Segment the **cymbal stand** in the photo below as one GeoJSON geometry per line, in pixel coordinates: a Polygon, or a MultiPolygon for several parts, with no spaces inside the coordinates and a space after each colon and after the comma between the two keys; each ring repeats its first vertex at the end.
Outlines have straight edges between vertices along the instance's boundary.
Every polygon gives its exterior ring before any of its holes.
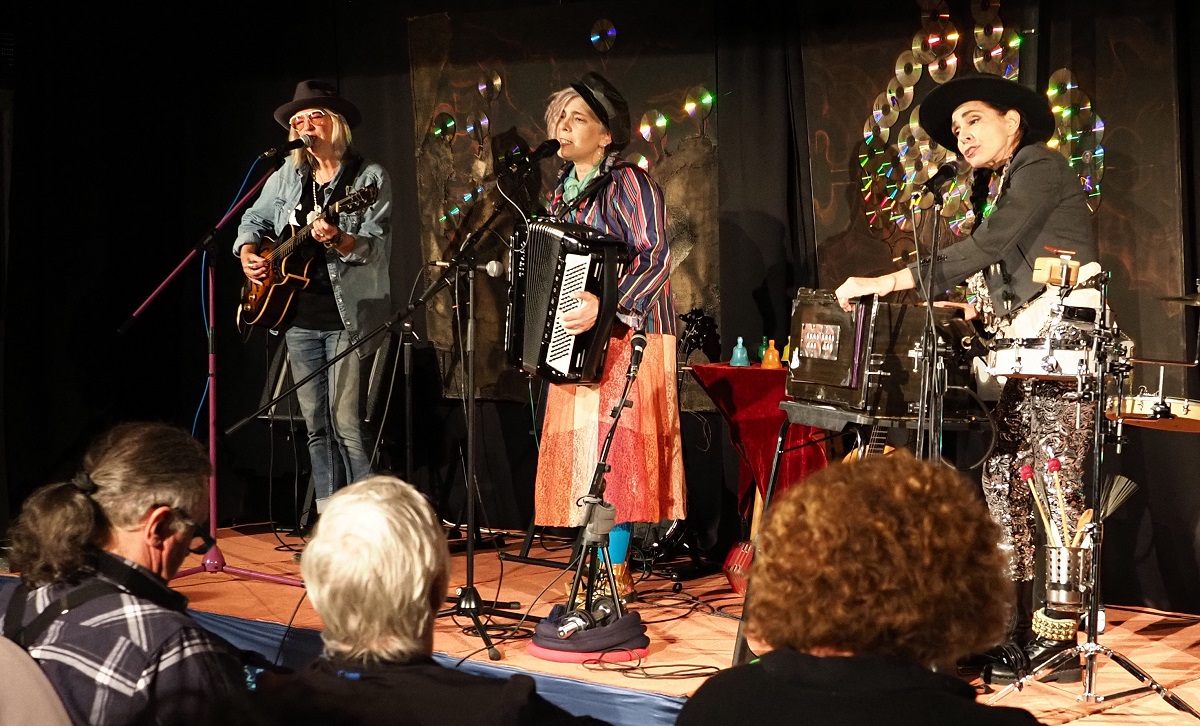
{"type": "MultiPolygon", "coordinates": [[[[1090,557],[1089,573],[1078,585],[1083,595],[1088,598],[1086,640],[1072,648],[1057,653],[1040,663],[1031,665],[1028,673],[995,694],[989,701],[991,705],[1031,681],[1035,681],[1069,660],[1081,655],[1085,662],[1084,690],[1077,700],[1093,703],[1101,703],[1149,691],[1157,693],[1171,706],[1200,720],[1200,713],[1125,656],[1098,642],[1101,601],[1100,594],[1103,530],[1102,518],[1097,515],[1084,528],[1087,553],[1090,557]],[[1095,693],[1096,660],[1101,654],[1108,657],[1141,682],[1142,686],[1106,695],[1095,693]]],[[[1105,372],[1108,367],[1108,354],[1119,345],[1116,327],[1102,321],[1097,324],[1097,333],[1093,340],[1093,373],[1090,377],[1091,390],[1086,392],[1094,401],[1095,421],[1093,436],[1093,462],[1089,498],[1093,507],[1098,507],[1102,497],[1103,465],[1103,447],[1109,437],[1105,434],[1105,372]]],[[[1109,275],[1105,272],[1105,279],[1101,287],[1101,317],[1107,317],[1107,283],[1109,275]]],[[[1119,373],[1121,361],[1117,361],[1119,373]]]]}

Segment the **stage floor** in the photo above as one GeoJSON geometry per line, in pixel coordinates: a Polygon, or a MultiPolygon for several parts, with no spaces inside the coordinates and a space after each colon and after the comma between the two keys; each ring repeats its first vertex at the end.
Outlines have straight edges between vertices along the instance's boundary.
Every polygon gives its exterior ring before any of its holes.
{"type": "MultiPolygon", "coordinates": [[[[680,698],[692,694],[709,672],[730,666],[742,602],[719,573],[684,582],[681,593],[673,593],[671,580],[651,576],[637,586],[644,600],[633,605],[647,623],[651,649],[640,670],[548,662],[526,654],[526,640],[494,636],[504,666],[526,672],[680,698]]],[[[1108,628],[1098,641],[1128,659],[1200,711],[1200,617],[1112,606],[1106,609],[1108,628]]],[[[321,621],[299,587],[223,572],[202,572],[175,579],[171,585],[189,597],[192,610],[320,630],[321,621]]],[[[1144,693],[1112,702],[1094,703],[1079,702],[1082,685],[1061,686],[1036,683],[1004,697],[1002,705],[1025,707],[1044,723],[1156,725],[1195,722],[1154,693],[1144,693]]],[[[519,612],[545,615],[554,604],[565,601],[564,583],[570,583],[570,572],[541,565],[502,561],[491,547],[477,549],[474,561],[474,583],[483,598],[520,602],[519,612]]],[[[217,543],[229,567],[299,579],[299,566],[280,545],[301,545],[299,538],[278,537],[264,526],[251,526],[220,530],[217,543]]],[[[441,617],[436,624],[434,649],[455,658],[488,663],[480,637],[462,633],[469,619],[441,617]]],[[[1137,680],[1107,656],[1098,657],[1096,693],[1111,694],[1139,686],[1137,680]]],[[[450,590],[466,582],[466,556],[455,546],[450,590]]],[[[551,553],[535,543],[530,556],[565,561],[570,545],[554,541],[557,551],[551,553]]],[[[516,553],[521,542],[521,533],[506,535],[506,552],[516,553]]],[[[517,620],[497,616],[494,625],[516,625],[517,620]]],[[[199,558],[191,558],[183,567],[197,565],[199,558]]],[[[992,694],[981,692],[980,701],[987,701],[992,694]]]]}

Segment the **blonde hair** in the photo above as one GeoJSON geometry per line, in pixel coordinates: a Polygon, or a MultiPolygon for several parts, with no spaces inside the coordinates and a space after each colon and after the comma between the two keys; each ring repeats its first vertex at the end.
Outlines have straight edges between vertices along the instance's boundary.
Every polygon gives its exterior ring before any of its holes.
{"type": "Polygon", "coordinates": [[[805,479],[772,503],[756,546],[747,611],[749,630],[772,646],[807,651],[824,649],[898,657],[927,666],[950,661],[972,652],[981,652],[1001,640],[1008,624],[1012,585],[1007,576],[1007,560],[999,547],[1000,531],[977,492],[951,467],[915,459],[904,451],[847,464],[836,464],[805,479]]]}
{"type": "MultiPolygon", "coordinates": [[[[336,158],[341,159],[352,142],[352,132],[346,119],[340,114],[326,108],[316,107],[316,109],[324,112],[331,125],[330,141],[336,158]]],[[[290,151],[290,158],[294,166],[298,168],[310,163],[310,152],[305,146],[290,151]]],[[[289,140],[298,139],[301,135],[297,129],[289,127],[289,140]]]]}
{"type": "MultiPolygon", "coordinates": [[[[150,509],[160,505],[184,512],[197,521],[206,521],[203,506],[208,489],[211,464],[204,447],[187,431],[164,423],[126,423],[117,425],[95,440],[84,456],[78,483],[62,482],[43,486],[28,497],[11,531],[11,566],[33,587],[73,578],[87,567],[90,549],[105,544],[111,529],[129,530],[137,527],[150,509]]],[[[175,532],[187,526],[175,516],[170,525],[175,532]]]]}
{"type": "Polygon", "coordinates": [[[432,652],[432,627],[437,607],[445,597],[449,574],[449,558],[445,535],[431,506],[415,488],[395,476],[376,475],[337,491],[329,501],[302,556],[301,571],[310,597],[324,624],[322,635],[327,653],[361,662],[406,660],[432,652]]]}
{"type": "MultiPolygon", "coordinates": [[[[573,88],[567,87],[554,93],[549,97],[544,119],[548,138],[555,138],[557,126],[565,108],[572,100],[583,97],[573,88]]],[[[598,122],[600,121],[588,105],[587,110],[588,114],[598,122]]]]}

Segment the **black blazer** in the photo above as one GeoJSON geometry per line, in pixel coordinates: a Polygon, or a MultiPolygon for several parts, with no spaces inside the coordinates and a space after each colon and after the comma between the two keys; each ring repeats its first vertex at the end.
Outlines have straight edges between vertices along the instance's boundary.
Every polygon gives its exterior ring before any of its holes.
{"type": "MultiPolygon", "coordinates": [[[[1033,265],[1036,257],[1050,256],[1046,246],[1076,251],[1075,259],[1084,264],[1098,260],[1090,211],[1078,176],[1059,153],[1041,144],[1034,144],[1020,149],[1010,162],[1006,189],[1001,193],[994,209],[970,236],[946,247],[939,257],[938,274],[931,291],[934,295],[962,283],[974,273],[983,270],[996,314],[1005,316],[1019,309],[1041,292],[1045,286],[1032,280],[1033,265]]],[[[926,272],[914,262],[909,268],[917,282],[916,293],[922,295],[920,281],[926,272]]]]}

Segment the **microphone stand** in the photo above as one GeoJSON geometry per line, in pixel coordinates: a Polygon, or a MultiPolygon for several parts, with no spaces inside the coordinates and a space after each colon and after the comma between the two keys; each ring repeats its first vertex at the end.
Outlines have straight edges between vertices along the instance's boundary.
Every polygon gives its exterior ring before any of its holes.
{"type": "Polygon", "coordinates": [[[274,168],[262,176],[254,185],[194,247],[176,267],[118,329],[118,335],[127,332],[148,307],[200,252],[207,253],[205,284],[207,295],[207,333],[208,381],[206,398],[208,413],[208,452],[212,470],[209,481],[209,536],[217,543],[206,552],[199,566],[176,572],[176,578],[200,572],[219,572],[286,585],[302,586],[301,581],[291,578],[227,565],[220,549],[217,534],[218,514],[217,491],[216,373],[215,331],[216,327],[215,296],[215,238],[223,228],[259,191],[274,171],[274,168]]]}
{"type": "Polygon", "coordinates": [[[931,233],[928,269],[919,280],[926,298],[926,323],[922,341],[922,353],[919,365],[921,374],[920,397],[914,450],[918,458],[934,459],[940,456],[942,445],[943,403],[946,382],[944,364],[939,354],[939,341],[933,309],[933,289],[940,251],[940,237],[941,213],[943,206],[943,193],[940,184],[925,189],[933,195],[933,228],[931,233]]]}
{"type": "Polygon", "coordinates": [[[628,396],[637,375],[641,351],[634,348],[621,397],[610,413],[612,420],[601,450],[588,494],[581,498],[584,508],[581,523],[581,529],[575,549],[580,551],[567,602],[568,609],[573,609],[580,587],[586,564],[589,573],[582,610],[591,613],[594,602],[596,576],[600,563],[604,565],[616,616],[620,618],[624,613],[613,568],[608,554],[609,534],[615,525],[615,507],[603,499],[606,483],[605,474],[612,469],[606,462],[623,410],[632,406],[628,396]],[[595,517],[598,509],[601,516],[595,517]]]}

